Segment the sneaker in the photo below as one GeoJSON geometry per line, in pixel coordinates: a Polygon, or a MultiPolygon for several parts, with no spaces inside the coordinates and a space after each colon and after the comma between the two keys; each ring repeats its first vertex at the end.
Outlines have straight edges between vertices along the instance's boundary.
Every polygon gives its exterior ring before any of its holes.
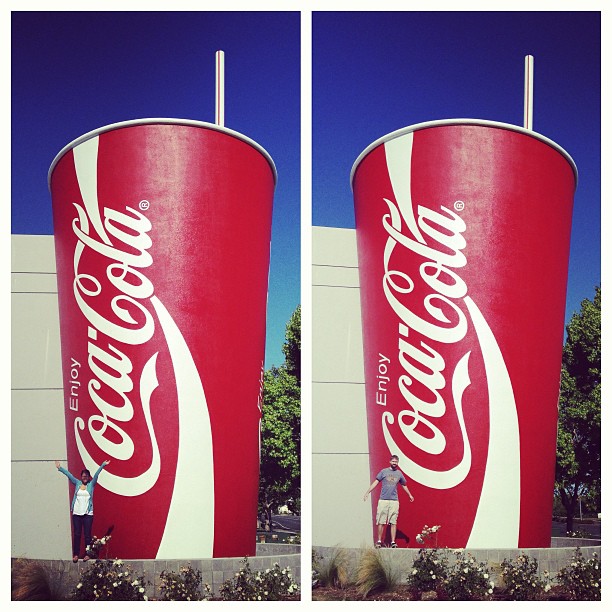
{"type": "Polygon", "coordinates": [[[377,548],[381,548],[382,544],[381,540],[377,541],[375,547],[377,548]]]}
{"type": "Polygon", "coordinates": [[[397,546],[396,542],[391,542],[391,543],[390,547],[393,548],[397,548],[397,546]]]}

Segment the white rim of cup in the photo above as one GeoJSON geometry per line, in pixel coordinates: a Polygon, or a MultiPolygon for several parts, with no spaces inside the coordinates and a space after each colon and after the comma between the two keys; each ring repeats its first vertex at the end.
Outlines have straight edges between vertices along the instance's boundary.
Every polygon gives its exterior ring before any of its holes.
{"type": "Polygon", "coordinates": [[[417,131],[428,128],[452,125],[474,125],[486,127],[491,127],[518,132],[535,138],[552,147],[564,156],[572,168],[575,179],[575,185],[577,185],[578,179],[578,172],[576,164],[570,155],[559,145],[550,139],[543,135],[528,129],[516,125],[487,120],[464,118],[457,119],[447,119],[424,122],[405,127],[389,133],[370,144],[357,158],[352,167],[350,175],[350,184],[352,190],[354,175],[358,166],[361,162],[372,150],[388,141],[408,133],[417,131]]]}
{"type": "Polygon", "coordinates": [[[260,145],[248,137],[238,132],[216,124],[194,120],[173,118],[143,118],[141,119],[129,120],[107,125],[88,132],[63,147],[53,160],[48,171],[48,186],[50,191],[51,181],[51,177],[57,163],[67,152],[84,142],[96,136],[106,132],[126,127],[149,124],[168,124],[183,125],[218,131],[234,137],[250,145],[262,154],[269,163],[273,173],[274,183],[276,186],[278,177],[276,167],[272,158],[268,152],[260,145]]]}

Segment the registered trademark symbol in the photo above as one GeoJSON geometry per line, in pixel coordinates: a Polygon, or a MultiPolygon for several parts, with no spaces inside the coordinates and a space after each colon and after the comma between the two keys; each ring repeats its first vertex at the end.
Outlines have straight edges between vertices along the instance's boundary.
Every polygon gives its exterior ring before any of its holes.
{"type": "Polygon", "coordinates": [[[148,210],[150,206],[150,205],[149,201],[145,200],[142,200],[139,204],[139,208],[142,210],[148,210]]]}
{"type": "Polygon", "coordinates": [[[465,206],[465,204],[464,202],[459,200],[454,203],[454,206],[455,210],[460,211],[464,210],[465,206]]]}

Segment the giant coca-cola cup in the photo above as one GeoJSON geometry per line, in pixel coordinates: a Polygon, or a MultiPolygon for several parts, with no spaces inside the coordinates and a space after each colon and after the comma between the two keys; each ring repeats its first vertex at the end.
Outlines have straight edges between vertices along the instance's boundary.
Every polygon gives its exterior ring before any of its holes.
{"type": "Polygon", "coordinates": [[[53,204],[69,471],[78,475],[83,466],[93,473],[105,458],[111,462],[101,473],[95,490],[94,535],[102,536],[110,525],[115,525],[108,553],[119,558],[202,558],[253,555],[255,551],[259,464],[259,440],[272,205],[276,174],[272,159],[259,145],[239,133],[212,124],[178,119],[146,119],[110,125],[88,133],[61,150],[48,171],[53,204]]]}
{"type": "Polygon", "coordinates": [[[421,547],[419,535],[424,527],[440,526],[428,544],[453,547],[493,548],[550,546],[560,372],[571,223],[577,169],[568,154],[547,138],[519,127],[494,122],[459,119],[418,124],[387,135],[369,146],[356,160],[351,177],[354,193],[361,293],[370,466],[372,479],[396,453],[415,503],[400,489],[398,546],[421,547]]]}

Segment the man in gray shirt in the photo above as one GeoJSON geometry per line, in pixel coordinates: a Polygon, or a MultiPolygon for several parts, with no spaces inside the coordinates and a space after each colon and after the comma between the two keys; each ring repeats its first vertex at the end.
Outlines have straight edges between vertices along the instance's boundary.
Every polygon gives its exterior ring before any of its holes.
{"type": "Polygon", "coordinates": [[[380,471],[364,495],[364,501],[366,501],[369,494],[378,484],[382,482],[381,491],[377,508],[376,521],[378,529],[378,540],[376,544],[377,549],[381,547],[383,530],[385,525],[390,524],[391,528],[391,548],[398,548],[395,541],[397,529],[397,521],[399,513],[399,503],[397,489],[399,483],[408,495],[412,503],[414,499],[406,485],[406,479],[398,467],[399,460],[396,455],[392,455],[390,459],[390,467],[380,471]]]}

